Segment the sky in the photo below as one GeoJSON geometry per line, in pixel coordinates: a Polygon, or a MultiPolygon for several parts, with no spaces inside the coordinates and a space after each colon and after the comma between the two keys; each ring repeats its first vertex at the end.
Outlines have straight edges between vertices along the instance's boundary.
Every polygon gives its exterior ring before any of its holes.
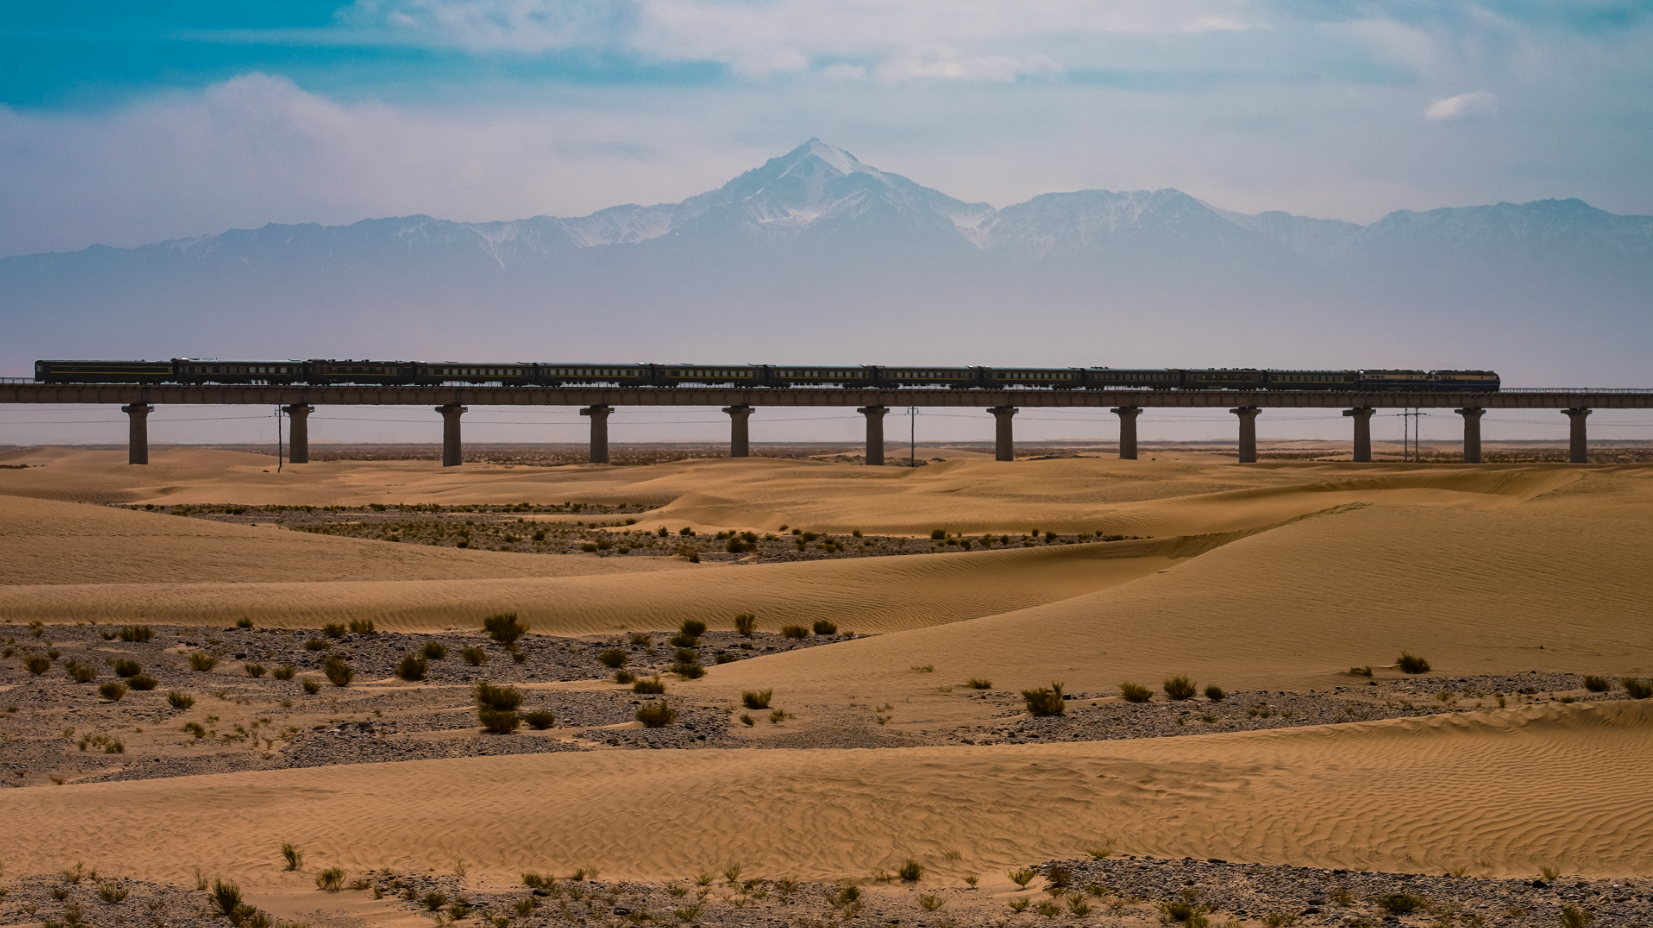
{"type": "Polygon", "coordinates": [[[1176,187],[1222,207],[1369,222],[1393,210],[1576,196],[1613,213],[1653,214],[1653,0],[662,0],[286,0],[270,3],[187,0],[21,0],[0,5],[0,256],[143,243],[282,222],[338,223],[419,212],[462,221],[582,214],[620,203],[674,202],[715,187],[814,136],[959,198],[1005,206],[1047,191],[1176,187]]]}
{"type": "MultiPolygon", "coordinates": [[[[674,202],[713,188],[814,136],[960,199],[1004,206],[1053,190],[1177,188],[1228,210],[1289,212],[1366,223],[1394,210],[1575,197],[1617,214],[1653,214],[1653,0],[479,0],[67,0],[0,3],[0,257],[108,245],[122,247],[276,223],[340,223],[416,213],[469,221],[584,214],[616,204],[674,202]]],[[[121,442],[125,425],[103,408],[10,409],[0,424],[0,443],[121,442]]],[[[173,409],[151,420],[155,440],[267,441],[264,410],[173,409]]],[[[313,420],[316,440],[434,441],[434,418],[406,410],[371,420],[313,420]]],[[[531,425],[473,415],[472,440],[583,441],[584,421],[542,410],[531,425]]],[[[816,422],[753,424],[755,438],[857,440],[860,418],[828,416],[816,422]]],[[[1028,438],[1115,436],[1112,416],[1022,418],[1017,431],[1028,438]]],[[[1168,415],[1143,419],[1143,438],[1230,437],[1231,417],[1168,415]]],[[[635,438],[725,440],[720,418],[694,411],[631,433],[635,438]]],[[[1488,437],[1563,437],[1565,423],[1526,415],[1486,419],[1488,437]]],[[[1343,436],[1347,423],[1279,418],[1260,427],[1265,437],[1343,436]]],[[[987,423],[932,416],[921,420],[920,439],[989,438],[987,423]]],[[[1646,438],[1646,416],[1592,421],[1599,437],[1646,438]]],[[[1456,437],[1458,418],[1439,410],[1424,436],[1456,437]]],[[[1399,418],[1373,424],[1377,436],[1399,438],[1399,418]]],[[[616,442],[634,428],[615,416],[616,442]]]]}

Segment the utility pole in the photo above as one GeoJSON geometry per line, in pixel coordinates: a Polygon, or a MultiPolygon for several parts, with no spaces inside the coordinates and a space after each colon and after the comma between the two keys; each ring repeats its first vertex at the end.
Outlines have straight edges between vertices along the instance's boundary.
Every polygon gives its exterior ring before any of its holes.
{"type": "Polygon", "coordinates": [[[910,468],[916,468],[916,406],[909,408],[910,412],[910,455],[909,464],[910,468]]]}
{"type": "Polygon", "coordinates": [[[278,450],[278,474],[282,472],[284,456],[282,428],[281,424],[282,412],[279,403],[275,410],[275,415],[277,428],[278,450]]]}

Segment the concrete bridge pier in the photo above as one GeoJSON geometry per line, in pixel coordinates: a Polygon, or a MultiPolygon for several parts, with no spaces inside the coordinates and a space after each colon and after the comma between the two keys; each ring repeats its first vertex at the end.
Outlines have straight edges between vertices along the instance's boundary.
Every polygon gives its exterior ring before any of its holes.
{"type": "Polygon", "coordinates": [[[1477,407],[1467,407],[1453,410],[1458,414],[1464,417],[1463,462],[1467,464],[1482,464],[1481,441],[1481,419],[1487,410],[1477,407]]]}
{"type": "Polygon", "coordinates": [[[866,439],[865,464],[869,466],[880,466],[884,465],[884,432],[883,421],[889,410],[886,406],[867,406],[857,408],[857,412],[866,417],[866,439]]]}
{"type": "Polygon", "coordinates": [[[749,441],[748,420],[754,410],[751,405],[734,405],[721,409],[731,417],[731,458],[749,458],[749,441]]]}
{"type": "Polygon", "coordinates": [[[122,406],[121,410],[129,416],[129,465],[148,465],[147,417],[155,408],[141,402],[122,406]]]}
{"type": "Polygon", "coordinates": [[[1141,407],[1133,406],[1123,406],[1109,410],[1120,418],[1119,449],[1119,459],[1134,460],[1138,458],[1137,447],[1137,419],[1142,411],[1141,407]]]}
{"type": "Polygon", "coordinates": [[[1580,464],[1588,463],[1586,418],[1591,414],[1592,410],[1588,408],[1569,408],[1561,411],[1570,418],[1570,463],[1580,464]]]}
{"type": "Polygon", "coordinates": [[[308,415],[314,411],[314,407],[303,404],[293,404],[282,407],[282,411],[286,413],[289,419],[289,449],[288,462],[295,464],[308,464],[308,434],[307,421],[308,415]]]}
{"type": "Polygon", "coordinates": [[[1014,448],[1012,418],[1018,411],[1016,406],[987,407],[996,418],[995,440],[995,460],[1007,462],[1014,460],[1014,448]]]}
{"type": "Polygon", "coordinates": [[[459,466],[463,464],[460,417],[469,410],[456,402],[434,408],[443,418],[443,456],[442,463],[443,467],[459,466]]]}
{"type": "Polygon", "coordinates": [[[1373,407],[1356,407],[1358,408],[1344,410],[1341,415],[1354,418],[1354,433],[1353,462],[1372,462],[1370,427],[1370,421],[1375,412],[1373,407]]]}
{"type": "Polygon", "coordinates": [[[1255,406],[1247,406],[1228,410],[1239,417],[1239,463],[1255,463],[1257,459],[1256,426],[1255,421],[1261,409],[1255,406]]]}
{"type": "Polygon", "coordinates": [[[613,407],[600,404],[580,409],[579,414],[590,418],[590,442],[589,459],[591,464],[606,464],[610,463],[608,443],[608,418],[614,411],[613,407]]]}

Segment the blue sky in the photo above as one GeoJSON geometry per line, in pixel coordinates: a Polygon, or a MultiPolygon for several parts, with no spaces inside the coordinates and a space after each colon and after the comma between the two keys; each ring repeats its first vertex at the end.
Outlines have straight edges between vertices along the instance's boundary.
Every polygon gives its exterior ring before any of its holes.
{"type": "Polygon", "coordinates": [[[1653,2],[1329,0],[380,0],[261,3],[128,1],[0,4],[0,255],[140,243],[276,222],[339,222],[416,212],[470,220],[582,214],[617,203],[675,201],[710,188],[814,135],[953,196],[1004,205],[1050,190],[1179,188],[1225,208],[1370,221],[1391,210],[1576,196],[1616,213],[1653,213],[1653,2]]]}

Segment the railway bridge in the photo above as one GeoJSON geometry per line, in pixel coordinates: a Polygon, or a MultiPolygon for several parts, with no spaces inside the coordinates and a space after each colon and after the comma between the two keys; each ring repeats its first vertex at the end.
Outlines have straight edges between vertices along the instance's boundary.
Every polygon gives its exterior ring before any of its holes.
{"type": "Polygon", "coordinates": [[[929,388],[879,389],[820,387],[760,388],[718,387],[554,387],[459,384],[435,386],[320,385],[52,384],[20,379],[0,379],[0,404],[117,404],[129,417],[129,462],[148,463],[147,417],[157,405],[279,405],[289,419],[291,463],[308,462],[307,417],[319,406],[430,406],[442,418],[444,467],[462,465],[461,418],[470,406],[574,406],[590,420],[590,461],[608,464],[608,419],[623,407],[693,406],[718,407],[731,418],[731,457],[749,457],[749,419],[765,407],[853,407],[866,418],[866,464],[884,464],[883,418],[894,407],[977,407],[993,416],[997,460],[1014,460],[1013,416],[1022,408],[1107,408],[1120,418],[1119,457],[1137,458],[1137,419],[1155,408],[1227,408],[1237,419],[1240,463],[1257,461],[1257,422],[1269,409],[1338,408],[1353,421],[1354,461],[1371,462],[1370,418],[1380,409],[1451,408],[1464,418],[1464,463],[1481,462],[1480,419],[1488,409],[1556,410],[1570,419],[1570,461],[1584,464],[1587,459],[1587,418],[1594,409],[1653,409],[1653,390],[1589,389],[1507,389],[1497,392],[1390,392],[1324,391],[963,389],[929,388]]]}

